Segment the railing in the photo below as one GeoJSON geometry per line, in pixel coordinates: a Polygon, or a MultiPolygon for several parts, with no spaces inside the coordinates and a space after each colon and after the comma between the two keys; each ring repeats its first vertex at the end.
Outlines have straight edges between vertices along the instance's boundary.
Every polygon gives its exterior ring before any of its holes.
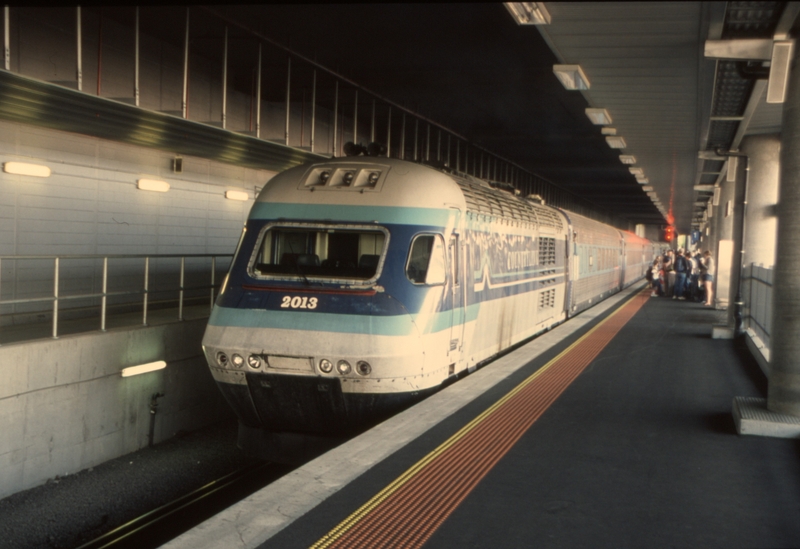
{"type": "Polygon", "coordinates": [[[744,326],[750,333],[751,337],[757,338],[756,344],[760,343],[764,346],[760,350],[769,361],[770,339],[772,316],[772,305],[773,269],[754,264],[750,264],[744,268],[743,283],[743,294],[745,298],[744,317],[744,326]]]}
{"type": "MultiPolygon", "coordinates": [[[[99,330],[106,331],[108,304],[109,298],[129,298],[141,295],[141,300],[128,299],[124,304],[129,305],[141,303],[142,315],[142,325],[147,325],[150,294],[177,293],[177,320],[183,320],[186,293],[206,290],[210,292],[209,312],[213,306],[217,284],[217,258],[231,260],[232,254],[197,254],[175,255],[166,254],[132,255],[106,255],[6,255],[0,256],[0,291],[3,287],[2,268],[10,261],[14,262],[14,294],[26,293],[19,289],[27,283],[21,282],[19,268],[21,262],[31,262],[52,261],[52,295],[37,297],[26,297],[3,300],[0,293],[0,316],[3,306],[16,306],[52,302],[51,306],[41,309],[35,309],[31,312],[52,312],[52,338],[58,338],[60,305],[63,301],[100,299],[100,315],[99,330]],[[94,263],[102,259],[102,268],[100,274],[100,292],[65,294],[62,287],[66,263],[90,261],[94,263]],[[109,291],[109,261],[125,263],[131,260],[141,260],[143,269],[140,288],[109,291]],[[160,273],[151,274],[151,260],[166,261],[179,260],[177,286],[153,289],[151,277],[163,282],[165,278],[174,277],[176,273],[162,268],[160,273]],[[195,278],[208,275],[210,283],[187,286],[186,260],[210,260],[210,271],[203,269],[206,274],[198,273],[198,269],[191,269],[190,274],[195,278]]],[[[87,280],[85,267],[74,265],[70,274],[73,285],[96,285],[93,272],[91,278],[87,280]]],[[[130,283],[132,269],[129,264],[117,277],[125,283],[130,283]]],[[[30,286],[41,286],[43,281],[39,279],[30,281],[30,286]]],[[[41,275],[43,270],[36,268],[29,272],[41,275]]]]}

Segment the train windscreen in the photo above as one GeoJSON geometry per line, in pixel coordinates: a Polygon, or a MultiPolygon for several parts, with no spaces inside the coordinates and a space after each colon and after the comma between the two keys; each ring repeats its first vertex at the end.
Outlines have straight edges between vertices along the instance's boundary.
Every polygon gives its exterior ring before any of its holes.
{"type": "Polygon", "coordinates": [[[257,277],[315,277],[327,279],[348,279],[369,280],[375,276],[387,240],[385,231],[372,228],[305,227],[297,226],[272,226],[265,230],[261,236],[251,264],[251,274],[257,277]]]}

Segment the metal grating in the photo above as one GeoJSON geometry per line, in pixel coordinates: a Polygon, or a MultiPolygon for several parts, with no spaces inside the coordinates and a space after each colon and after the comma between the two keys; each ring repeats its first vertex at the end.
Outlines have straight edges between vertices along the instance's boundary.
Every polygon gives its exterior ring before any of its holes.
{"type": "Polygon", "coordinates": [[[701,176],[700,180],[700,184],[707,185],[711,185],[715,184],[719,176],[710,174],[706,174],[701,176]]]}
{"type": "Polygon", "coordinates": [[[539,294],[538,309],[547,309],[554,308],[555,306],[556,289],[554,288],[549,290],[543,291],[539,294]]]}
{"type": "Polygon", "coordinates": [[[719,61],[717,69],[717,83],[714,95],[714,103],[711,116],[738,116],[743,113],[755,80],[742,78],[735,61],[719,61]]]}
{"type": "Polygon", "coordinates": [[[772,36],[786,2],[729,2],[726,14],[725,27],[722,38],[758,38],[772,36]]]}
{"type": "MultiPolygon", "coordinates": [[[[719,148],[728,149],[735,135],[738,128],[739,122],[721,121],[713,121],[711,124],[708,139],[707,149],[712,151],[719,148]]],[[[711,170],[703,170],[706,171],[713,171],[711,170]]]]}
{"type": "Polygon", "coordinates": [[[557,263],[556,254],[556,243],[555,238],[545,237],[539,237],[539,264],[543,266],[546,265],[554,265],[557,263]]]}

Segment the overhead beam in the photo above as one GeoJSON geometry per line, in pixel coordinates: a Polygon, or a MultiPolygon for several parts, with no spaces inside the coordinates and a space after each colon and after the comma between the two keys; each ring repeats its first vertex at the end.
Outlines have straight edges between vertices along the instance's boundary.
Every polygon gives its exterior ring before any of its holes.
{"type": "Polygon", "coordinates": [[[713,59],[742,60],[759,60],[763,61],[770,60],[772,56],[773,39],[743,39],[721,40],[706,40],[704,48],[704,54],[706,58],[713,59]]]}

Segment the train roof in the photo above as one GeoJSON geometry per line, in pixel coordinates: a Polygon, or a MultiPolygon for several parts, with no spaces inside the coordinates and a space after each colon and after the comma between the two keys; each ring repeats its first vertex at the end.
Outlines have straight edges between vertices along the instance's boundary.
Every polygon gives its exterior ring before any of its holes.
{"type": "Polygon", "coordinates": [[[294,167],[273,177],[258,196],[255,202],[379,206],[448,209],[454,207],[468,213],[563,230],[565,219],[558,210],[492,187],[490,183],[471,176],[450,170],[392,158],[356,156],[326,159],[294,167]]]}
{"type": "Polygon", "coordinates": [[[427,166],[393,158],[357,156],[327,159],[301,165],[277,174],[265,186],[256,199],[256,204],[264,202],[279,203],[362,206],[379,207],[383,206],[438,209],[455,207],[463,211],[466,207],[464,196],[451,176],[427,166]]]}

